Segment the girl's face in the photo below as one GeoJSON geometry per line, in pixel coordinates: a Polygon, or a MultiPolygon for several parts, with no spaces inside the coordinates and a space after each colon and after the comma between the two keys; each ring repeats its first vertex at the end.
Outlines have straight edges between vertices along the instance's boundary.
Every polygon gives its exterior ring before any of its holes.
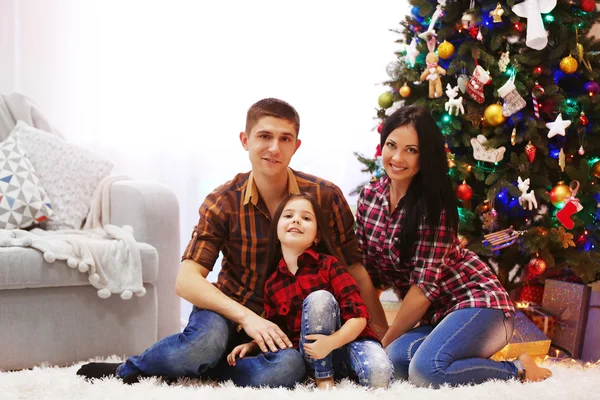
{"type": "Polygon", "coordinates": [[[307,199],[299,198],[294,198],[286,204],[277,225],[277,235],[282,247],[291,248],[302,252],[311,247],[317,236],[317,224],[314,210],[311,203],[307,199]]]}
{"type": "Polygon", "coordinates": [[[382,164],[389,178],[396,181],[405,181],[409,183],[412,179],[420,170],[419,149],[419,142],[417,133],[412,125],[404,125],[395,129],[390,133],[385,142],[382,151],[382,164]]]}

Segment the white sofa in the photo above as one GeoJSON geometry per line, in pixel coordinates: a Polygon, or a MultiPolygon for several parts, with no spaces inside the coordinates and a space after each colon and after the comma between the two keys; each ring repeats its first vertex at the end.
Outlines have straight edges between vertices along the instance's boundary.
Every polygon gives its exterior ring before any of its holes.
{"type": "Polygon", "coordinates": [[[161,338],[180,331],[180,299],[175,293],[175,281],[180,261],[179,236],[179,213],[177,199],[170,190],[160,184],[130,180],[114,182],[110,191],[110,224],[119,226],[131,225],[141,250],[144,286],[148,292],[143,296],[124,300],[116,294],[105,300],[99,297],[96,289],[90,285],[87,275],[68,267],[63,260],[48,264],[39,251],[29,248],[0,248],[0,371],[28,368],[44,363],[55,365],[66,365],[98,356],[138,354],[161,338]]]}

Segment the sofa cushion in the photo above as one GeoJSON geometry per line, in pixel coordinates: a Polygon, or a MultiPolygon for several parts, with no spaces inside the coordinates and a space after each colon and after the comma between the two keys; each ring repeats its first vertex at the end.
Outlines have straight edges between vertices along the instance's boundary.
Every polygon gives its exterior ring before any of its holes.
{"type": "Polygon", "coordinates": [[[11,137],[0,144],[0,229],[24,229],[40,223],[52,216],[52,211],[49,198],[45,190],[42,186],[31,162],[26,156],[17,138],[11,137]]]}
{"type": "Polygon", "coordinates": [[[30,161],[33,165],[41,183],[47,192],[52,204],[54,214],[46,224],[46,229],[50,230],[73,229],[80,229],[90,207],[94,191],[100,182],[109,174],[113,167],[112,163],[102,157],[72,143],[66,141],[52,134],[39,130],[19,121],[13,130],[11,137],[17,138],[30,161]]]}
{"type": "MultiPolygon", "coordinates": [[[[57,260],[53,263],[49,263],[44,260],[42,253],[34,249],[17,247],[0,248],[0,289],[12,289],[90,285],[88,278],[88,273],[82,273],[75,269],[68,267],[66,261],[57,260]]],[[[152,246],[145,243],[139,243],[142,266],[142,282],[154,282],[158,275],[158,251],[152,246]]]]}

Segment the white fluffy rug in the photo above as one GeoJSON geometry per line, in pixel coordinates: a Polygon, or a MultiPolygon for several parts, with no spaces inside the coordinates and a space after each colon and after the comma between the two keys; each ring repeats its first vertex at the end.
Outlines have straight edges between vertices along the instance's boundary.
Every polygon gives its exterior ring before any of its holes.
{"type": "MultiPolygon", "coordinates": [[[[405,382],[397,382],[387,390],[374,390],[364,389],[349,381],[343,381],[331,391],[319,391],[309,386],[298,386],[295,390],[277,389],[256,389],[235,387],[230,383],[219,385],[203,385],[196,381],[182,380],[178,383],[170,386],[157,379],[151,378],[134,385],[125,385],[116,379],[108,379],[90,384],[74,374],[82,363],[64,368],[40,367],[34,369],[15,372],[0,372],[0,399],[5,400],[81,400],[85,399],[96,400],[114,399],[151,400],[251,399],[256,400],[287,399],[291,400],[302,399],[344,400],[363,399],[404,399],[408,400],[435,399],[458,399],[462,400],[503,399],[549,400],[554,399],[599,399],[600,365],[586,367],[573,363],[551,363],[545,363],[553,372],[553,377],[544,382],[523,384],[515,381],[504,382],[491,381],[481,385],[452,388],[445,387],[437,390],[417,388],[405,382]]],[[[121,361],[116,358],[105,359],[110,362],[121,361]]]]}

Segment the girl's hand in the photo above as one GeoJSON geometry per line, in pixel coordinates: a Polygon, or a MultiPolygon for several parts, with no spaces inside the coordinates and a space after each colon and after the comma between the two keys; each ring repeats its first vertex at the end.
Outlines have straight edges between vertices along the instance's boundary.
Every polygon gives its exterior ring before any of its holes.
{"type": "Polygon", "coordinates": [[[258,350],[258,344],[253,341],[248,343],[247,343],[236,346],[232,351],[227,357],[227,361],[230,366],[236,366],[236,358],[242,358],[246,355],[250,355],[258,350]]]}
{"type": "Polygon", "coordinates": [[[335,349],[331,341],[331,337],[327,335],[317,334],[310,335],[306,335],[304,339],[311,340],[315,341],[312,343],[304,343],[304,352],[311,357],[315,359],[323,359],[335,349]]]}

